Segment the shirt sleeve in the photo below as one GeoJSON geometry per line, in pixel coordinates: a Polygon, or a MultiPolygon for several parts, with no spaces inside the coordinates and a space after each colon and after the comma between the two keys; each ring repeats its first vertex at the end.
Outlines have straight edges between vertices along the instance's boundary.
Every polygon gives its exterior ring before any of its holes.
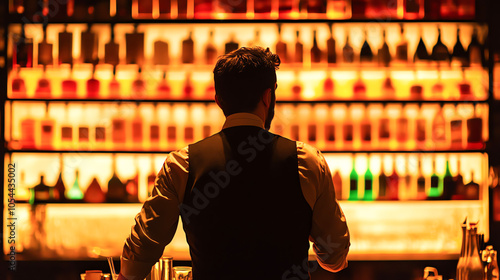
{"type": "Polygon", "coordinates": [[[336,199],[331,172],[323,155],[318,150],[311,146],[301,142],[297,142],[297,146],[299,167],[299,173],[302,190],[305,198],[313,210],[312,225],[310,237],[317,260],[321,267],[328,271],[335,272],[339,271],[347,267],[347,256],[350,245],[350,237],[348,228],[344,214],[336,199]]]}
{"type": "Polygon", "coordinates": [[[121,274],[128,280],[144,279],[150,272],[153,265],[159,260],[163,253],[165,246],[170,243],[176,231],[179,217],[179,206],[183,199],[188,175],[188,147],[181,150],[170,153],[167,157],[160,171],[158,172],[152,194],[144,203],[140,212],[135,216],[135,225],[132,227],[130,236],[126,239],[121,258],[121,274]]]}

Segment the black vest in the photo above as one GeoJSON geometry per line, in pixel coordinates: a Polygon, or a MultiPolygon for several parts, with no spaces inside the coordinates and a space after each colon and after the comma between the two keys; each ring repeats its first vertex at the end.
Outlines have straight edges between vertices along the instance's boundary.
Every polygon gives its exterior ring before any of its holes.
{"type": "Polygon", "coordinates": [[[261,128],[250,126],[239,126],[225,129],[210,137],[189,146],[189,175],[184,199],[180,209],[184,228],[191,253],[194,280],[246,280],[308,279],[307,266],[310,233],[312,220],[312,211],[303,195],[298,174],[298,162],[295,142],[273,134],[261,128]]]}

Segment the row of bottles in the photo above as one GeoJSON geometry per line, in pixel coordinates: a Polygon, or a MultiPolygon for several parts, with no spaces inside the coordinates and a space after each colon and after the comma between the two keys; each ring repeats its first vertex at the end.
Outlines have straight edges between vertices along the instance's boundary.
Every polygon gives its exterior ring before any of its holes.
{"type": "MultiPolygon", "coordinates": [[[[277,104],[276,115],[270,130],[289,138],[305,142],[324,150],[444,150],[483,149],[486,140],[483,123],[487,115],[487,106],[480,104],[473,106],[466,104],[452,105],[426,104],[422,105],[378,104],[363,105],[359,104],[336,105],[320,104],[277,104]]],[[[11,149],[74,150],[153,150],[176,149],[204,138],[219,131],[224,118],[216,104],[184,104],[166,105],[125,103],[121,105],[111,104],[86,104],[46,103],[44,107],[41,103],[25,104],[17,102],[13,105],[14,117],[10,145],[11,149]]]]}
{"type": "MultiPolygon", "coordinates": [[[[283,64],[305,65],[316,64],[356,63],[388,66],[392,63],[407,64],[411,62],[431,61],[462,66],[486,64],[485,49],[476,26],[471,33],[466,33],[468,44],[464,47],[460,26],[445,24],[447,34],[442,33],[442,27],[420,26],[416,27],[411,24],[402,24],[398,27],[393,24],[375,26],[366,23],[362,29],[357,25],[344,24],[334,25],[330,24],[311,25],[307,32],[301,26],[290,24],[266,25],[263,36],[260,29],[256,28],[253,36],[243,41],[235,37],[240,31],[232,29],[223,31],[215,37],[213,28],[205,32],[206,26],[199,27],[180,30],[175,29],[165,38],[165,33],[161,33],[149,24],[135,25],[133,30],[121,26],[117,31],[115,26],[99,25],[95,28],[90,24],[83,31],[80,25],[71,25],[70,31],[66,25],[61,31],[61,25],[45,25],[39,34],[27,34],[25,24],[13,35],[13,65],[24,67],[31,67],[35,65],[43,65],[85,63],[95,64],[102,62],[115,66],[119,64],[160,65],[192,64],[213,66],[218,56],[244,46],[255,46],[268,47],[278,54],[283,64]],[[72,57],[75,42],[80,42],[80,57],[72,57]],[[200,37],[192,35],[200,33],[197,29],[204,29],[201,38],[206,38],[205,42],[200,42],[200,37]],[[103,48],[99,42],[99,38],[110,38],[103,48]],[[115,34],[119,31],[125,34],[120,34],[121,40],[117,40],[115,34]],[[410,32],[405,32],[405,26],[411,26],[410,32]],[[435,34],[437,30],[437,37],[430,38],[428,34],[435,34]],[[33,37],[38,37],[36,46],[33,37]],[[427,47],[426,42],[433,45],[427,47]],[[120,56],[120,51],[126,54],[120,56]],[[451,37],[452,32],[457,35],[451,37]],[[420,33],[419,38],[415,35],[420,33]]],[[[471,24],[463,25],[468,31],[471,24]]],[[[30,29],[36,30],[33,25],[29,25],[30,29]]]]}
{"type": "Polygon", "coordinates": [[[381,0],[337,0],[317,1],[289,0],[243,0],[239,1],[219,0],[205,0],[201,1],[185,0],[112,0],[108,1],[72,0],[62,2],[54,0],[15,0],[10,2],[10,13],[22,15],[31,21],[40,22],[45,17],[55,20],[128,20],[132,18],[137,19],[307,19],[311,18],[316,19],[365,19],[370,18],[377,19],[384,18],[413,20],[418,19],[473,19],[475,15],[475,0],[462,0],[458,1],[446,0],[429,1],[425,0],[408,0],[391,3],[381,0]],[[55,5],[59,9],[54,9],[55,5]]]}
{"type": "MultiPolygon", "coordinates": [[[[278,78],[280,86],[276,93],[278,100],[295,101],[306,100],[313,101],[322,100],[434,100],[438,101],[451,100],[485,100],[488,94],[480,82],[481,72],[476,71],[454,70],[444,71],[436,70],[379,72],[375,71],[330,71],[278,72],[278,78]]],[[[125,67],[117,71],[119,80],[109,67],[98,67],[92,70],[87,67],[77,68],[78,75],[74,75],[68,68],[50,69],[42,73],[33,69],[17,69],[11,79],[8,97],[15,99],[107,99],[164,100],[213,100],[215,95],[213,81],[208,74],[200,72],[168,72],[149,69],[144,73],[140,67],[138,70],[125,67]]]]}
{"type": "Polygon", "coordinates": [[[333,178],[337,199],[346,199],[350,201],[399,200],[478,200],[480,197],[480,185],[474,181],[474,172],[471,171],[470,182],[465,184],[461,171],[461,162],[459,157],[457,161],[457,170],[456,175],[451,175],[449,159],[446,160],[446,168],[444,174],[437,174],[436,167],[436,160],[432,159],[432,169],[430,174],[424,174],[422,166],[423,165],[421,157],[417,159],[418,168],[416,174],[410,171],[411,165],[416,163],[408,158],[404,163],[405,169],[404,173],[399,173],[396,166],[403,163],[395,158],[392,159],[392,171],[387,174],[384,162],[384,160],[380,160],[380,174],[374,174],[371,170],[370,159],[370,155],[357,159],[354,154],[352,157],[352,168],[347,180],[342,178],[340,171],[338,170],[333,174],[333,178]],[[366,160],[366,170],[360,173],[357,168],[357,160],[366,160]],[[349,188],[349,192],[345,194],[341,191],[346,184],[349,188]]]}
{"type": "Polygon", "coordinates": [[[460,256],[458,261],[455,280],[490,280],[499,279],[499,271],[497,259],[497,251],[493,249],[493,245],[484,245],[483,235],[478,232],[477,223],[468,223],[467,218],[462,225],[462,243],[460,256]]]}

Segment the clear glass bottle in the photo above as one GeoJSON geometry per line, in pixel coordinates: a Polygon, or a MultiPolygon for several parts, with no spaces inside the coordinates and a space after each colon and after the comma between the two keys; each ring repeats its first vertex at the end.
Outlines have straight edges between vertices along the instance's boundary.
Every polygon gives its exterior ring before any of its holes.
{"type": "Polygon", "coordinates": [[[281,61],[281,63],[288,63],[287,50],[287,44],[283,41],[282,36],[282,26],[280,22],[278,25],[278,41],[276,44],[276,53],[279,57],[281,61]]]}
{"type": "Polygon", "coordinates": [[[460,256],[457,264],[456,275],[456,280],[465,280],[464,276],[464,272],[466,263],[466,259],[468,252],[468,244],[469,240],[466,238],[468,237],[467,230],[467,218],[461,226],[462,228],[462,242],[460,256]]]}
{"type": "Polygon", "coordinates": [[[294,63],[300,63],[300,65],[303,61],[303,45],[300,39],[300,33],[298,29],[296,32],[295,55],[294,56],[294,63]]]}
{"type": "Polygon", "coordinates": [[[480,280],[484,279],[485,274],[484,273],[484,269],[479,252],[478,236],[477,231],[477,227],[471,224],[469,236],[470,241],[468,245],[468,255],[463,275],[465,280],[480,280]]]}

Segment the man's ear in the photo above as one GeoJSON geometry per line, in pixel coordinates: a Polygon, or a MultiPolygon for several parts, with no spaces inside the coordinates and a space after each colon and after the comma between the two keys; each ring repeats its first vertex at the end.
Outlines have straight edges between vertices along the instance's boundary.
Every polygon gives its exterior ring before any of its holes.
{"type": "Polygon", "coordinates": [[[265,108],[269,108],[271,104],[272,97],[271,93],[271,89],[266,89],[263,95],[262,96],[262,100],[264,104],[267,107],[265,108]]]}

